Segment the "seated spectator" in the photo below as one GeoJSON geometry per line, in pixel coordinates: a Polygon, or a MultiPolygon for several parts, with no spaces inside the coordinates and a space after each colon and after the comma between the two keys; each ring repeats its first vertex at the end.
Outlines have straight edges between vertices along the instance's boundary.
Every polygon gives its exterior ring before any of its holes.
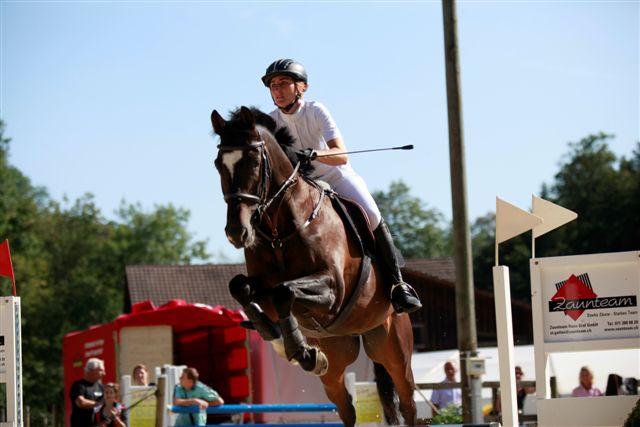
{"type": "Polygon", "coordinates": [[[626,395],[638,395],[638,381],[636,378],[632,377],[628,377],[623,379],[623,386],[626,395]]]}
{"type": "Polygon", "coordinates": [[[581,384],[572,391],[572,397],[586,397],[601,396],[603,395],[600,389],[593,387],[593,381],[594,377],[593,372],[588,366],[584,366],[580,369],[579,380],[581,384]]]}
{"type": "Polygon", "coordinates": [[[182,373],[180,379],[180,384],[176,385],[174,392],[173,404],[179,406],[198,406],[201,410],[197,413],[193,413],[179,414],[176,420],[175,426],[191,426],[195,425],[202,426],[206,425],[206,409],[209,405],[216,406],[224,404],[224,401],[217,392],[198,380],[199,374],[195,368],[185,368],[182,373]]]}
{"type": "Polygon", "coordinates": [[[626,393],[623,391],[622,377],[616,374],[610,374],[608,377],[605,393],[606,396],[622,395],[626,393]]]}

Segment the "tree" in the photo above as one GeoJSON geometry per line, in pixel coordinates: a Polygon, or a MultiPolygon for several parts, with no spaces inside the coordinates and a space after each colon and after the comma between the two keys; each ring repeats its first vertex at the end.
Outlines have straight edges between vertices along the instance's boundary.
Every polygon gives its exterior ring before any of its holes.
{"type": "MultiPolygon", "coordinates": [[[[73,202],[51,200],[43,188],[33,186],[27,177],[8,163],[9,140],[4,137],[4,124],[0,122],[0,241],[9,237],[19,294],[22,300],[23,384],[26,405],[30,405],[32,418],[39,419],[48,417],[51,407],[63,402],[62,359],[62,338],[66,333],[109,321],[120,313],[124,304],[125,266],[129,264],[148,263],[183,264],[208,258],[203,241],[193,241],[193,237],[187,230],[189,211],[171,206],[156,206],[149,212],[145,212],[139,204],[122,204],[118,212],[118,221],[106,221],[89,193],[73,202]]],[[[7,279],[0,283],[0,289],[5,292],[7,279]]]]}
{"type": "Polygon", "coordinates": [[[450,227],[445,222],[443,214],[434,208],[428,209],[420,199],[411,196],[409,187],[402,181],[391,182],[389,192],[376,191],[372,193],[385,220],[388,224],[397,245],[405,258],[430,257],[447,256],[451,254],[452,245],[450,227]]]}
{"type": "MultiPolygon", "coordinates": [[[[575,143],[569,143],[569,152],[565,155],[552,184],[543,184],[540,195],[545,199],[578,213],[578,219],[536,240],[536,256],[552,256],[637,250],[640,239],[640,154],[640,141],[636,146],[631,159],[617,158],[605,143],[614,136],[601,133],[588,136],[575,143]]],[[[530,233],[526,233],[500,245],[500,263],[510,267],[512,297],[523,300],[530,301],[530,285],[528,260],[531,256],[530,233]]],[[[477,219],[472,228],[474,255],[474,275],[476,286],[492,290],[491,267],[494,263],[495,216],[491,214],[485,217],[477,219]]]]}
{"type": "Polygon", "coordinates": [[[578,219],[546,236],[541,237],[539,247],[546,255],[565,255],[636,250],[640,241],[640,153],[640,141],[637,145],[630,161],[623,157],[619,160],[610,150],[606,142],[614,136],[603,133],[586,136],[578,142],[569,144],[570,150],[566,157],[567,161],[560,168],[552,185],[543,185],[541,193],[542,197],[578,213],[578,219]]]}

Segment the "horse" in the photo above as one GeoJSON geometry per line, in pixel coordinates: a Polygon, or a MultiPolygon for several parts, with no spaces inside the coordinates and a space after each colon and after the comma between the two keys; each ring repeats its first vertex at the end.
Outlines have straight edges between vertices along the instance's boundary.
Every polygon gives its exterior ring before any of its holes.
{"type": "Polygon", "coordinates": [[[291,147],[294,140],[285,128],[278,128],[270,115],[243,106],[232,113],[228,122],[215,110],[210,114],[213,129],[220,139],[215,165],[220,175],[222,191],[227,205],[226,237],[237,248],[243,248],[248,276],[238,275],[229,282],[229,292],[242,306],[247,316],[262,338],[271,342],[280,354],[320,378],[327,396],[336,406],[339,416],[346,427],[355,426],[356,412],[344,382],[345,368],[357,359],[361,342],[367,355],[374,363],[374,373],[386,420],[390,425],[399,425],[398,409],[407,425],[416,423],[416,407],[413,397],[415,386],[411,364],[413,333],[409,315],[394,313],[383,280],[383,275],[367,256],[357,227],[349,226],[350,221],[335,208],[335,193],[308,177],[313,168],[310,162],[299,161],[291,147]],[[397,393],[398,407],[394,404],[397,393]]]}

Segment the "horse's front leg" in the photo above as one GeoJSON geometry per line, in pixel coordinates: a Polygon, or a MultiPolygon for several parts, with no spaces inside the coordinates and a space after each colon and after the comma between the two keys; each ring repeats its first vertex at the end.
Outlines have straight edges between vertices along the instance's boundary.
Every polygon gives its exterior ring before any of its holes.
{"type": "Polygon", "coordinates": [[[249,318],[260,335],[266,341],[271,341],[280,338],[280,334],[276,326],[253,299],[255,293],[255,289],[259,284],[255,279],[239,274],[232,279],[229,284],[229,289],[231,296],[241,304],[246,315],[249,318]]]}
{"type": "Polygon", "coordinates": [[[284,282],[273,289],[273,302],[279,318],[279,325],[283,336],[285,355],[289,361],[296,360],[304,370],[320,376],[326,374],[328,367],[328,361],[324,353],[318,348],[307,345],[305,338],[299,328],[296,318],[292,315],[292,311],[294,303],[298,306],[311,309],[323,308],[328,309],[333,303],[336,296],[332,293],[334,278],[325,272],[303,277],[292,281],[284,282]]]}

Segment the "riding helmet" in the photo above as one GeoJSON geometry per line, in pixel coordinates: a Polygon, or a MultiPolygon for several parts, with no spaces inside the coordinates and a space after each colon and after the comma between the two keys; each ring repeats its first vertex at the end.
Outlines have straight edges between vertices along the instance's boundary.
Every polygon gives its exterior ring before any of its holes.
{"type": "Polygon", "coordinates": [[[265,86],[269,87],[270,80],[277,75],[286,75],[291,77],[298,81],[302,81],[307,84],[307,74],[303,65],[292,59],[278,59],[271,64],[266,70],[265,74],[261,79],[265,86]]]}

